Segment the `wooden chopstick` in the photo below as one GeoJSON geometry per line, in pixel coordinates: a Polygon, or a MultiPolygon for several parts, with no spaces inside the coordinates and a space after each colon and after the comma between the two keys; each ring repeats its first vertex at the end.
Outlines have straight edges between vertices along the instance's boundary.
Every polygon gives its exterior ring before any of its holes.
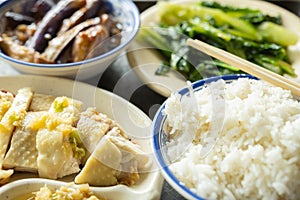
{"type": "Polygon", "coordinates": [[[242,58],[237,56],[218,48],[198,40],[191,39],[187,39],[187,45],[188,45],[213,57],[231,65],[245,72],[255,76],[260,79],[268,82],[274,85],[291,91],[293,95],[300,97],[300,84],[292,80],[280,75],[273,72],[260,66],[250,62],[242,58]]]}

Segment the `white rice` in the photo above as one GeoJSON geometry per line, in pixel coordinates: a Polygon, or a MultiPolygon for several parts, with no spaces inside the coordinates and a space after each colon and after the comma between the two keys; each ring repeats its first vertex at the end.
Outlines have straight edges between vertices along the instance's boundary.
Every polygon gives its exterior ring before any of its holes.
{"type": "Polygon", "coordinates": [[[209,199],[263,199],[267,200],[284,199],[300,199],[300,103],[292,97],[291,92],[270,85],[262,81],[252,80],[241,78],[227,85],[222,79],[194,93],[196,98],[183,98],[180,102],[179,95],[171,95],[167,102],[164,112],[167,116],[168,131],[173,137],[169,144],[169,149],[168,153],[171,159],[176,161],[170,165],[170,169],[181,182],[201,197],[209,199]],[[183,156],[179,158],[182,152],[183,156]]]}

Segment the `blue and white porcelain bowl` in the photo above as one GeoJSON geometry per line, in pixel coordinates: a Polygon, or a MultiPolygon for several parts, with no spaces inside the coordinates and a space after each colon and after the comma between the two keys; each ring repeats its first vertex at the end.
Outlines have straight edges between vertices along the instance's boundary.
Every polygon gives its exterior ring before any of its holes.
{"type": "MultiPolygon", "coordinates": [[[[136,36],[140,26],[140,22],[139,11],[135,4],[130,0],[104,0],[110,4],[112,9],[112,13],[121,26],[122,30],[121,34],[122,36],[121,43],[116,47],[111,50],[100,55],[92,58],[77,62],[70,63],[54,64],[40,64],[21,61],[13,58],[7,55],[0,51],[0,63],[4,62],[8,64],[18,70],[19,72],[27,74],[43,75],[54,76],[59,76],[75,78],[82,80],[96,76],[102,73],[121,53],[125,51],[128,46],[136,36]]],[[[0,3],[0,22],[2,25],[0,32],[3,32],[5,22],[4,17],[6,12],[18,8],[22,7],[26,3],[28,3],[28,0],[5,0],[0,3]]]]}
{"type": "MultiPolygon", "coordinates": [[[[163,113],[166,108],[166,100],[158,110],[153,120],[152,131],[152,146],[154,150],[154,156],[161,170],[162,174],[165,179],[179,194],[188,199],[199,200],[204,200],[204,198],[199,196],[180,181],[174,174],[169,167],[176,159],[169,157],[168,152],[169,148],[167,144],[169,136],[165,132],[165,123],[167,116],[163,113]]],[[[190,90],[191,88],[195,91],[199,91],[208,84],[216,81],[222,79],[227,83],[228,83],[239,78],[258,79],[255,77],[250,75],[244,74],[234,74],[232,75],[217,76],[197,81],[191,84],[191,87],[192,88],[186,87],[182,89],[177,92],[180,96],[181,99],[189,95],[190,95],[190,90]]]]}

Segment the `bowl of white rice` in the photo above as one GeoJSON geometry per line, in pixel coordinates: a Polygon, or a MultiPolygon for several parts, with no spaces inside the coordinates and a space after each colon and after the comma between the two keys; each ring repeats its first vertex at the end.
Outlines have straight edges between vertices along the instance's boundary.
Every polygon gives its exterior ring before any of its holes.
{"type": "Polygon", "coordinates": [[[152,140],[156,160],[161,168],[162,174],[169,184],[183,196],[188,199],[231,199],[264,199],[281,200],[285,199],[294,200],[300,198],[300,102],[294,98],[290,91],[272,85],[249,75],[228,75],[200,80],[173,94],[162,104],[153,120],[153,136],[152,140]]]}

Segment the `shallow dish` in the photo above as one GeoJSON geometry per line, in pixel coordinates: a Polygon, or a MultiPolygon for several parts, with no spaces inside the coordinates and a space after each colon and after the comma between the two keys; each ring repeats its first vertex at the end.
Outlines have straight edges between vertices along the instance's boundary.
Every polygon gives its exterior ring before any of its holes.
{"type": "MultiPolygon", "coordinates": [[[[106,2],[109,2],[114,10],[112,12],[116,19],[122,27],[121,38],[122,36],[121,42],[119,45],[111,50],[100,55],[89,59],[77,62],[70,63],[54,64],[40,64],[21,61],[10,57],[0,51],[0,60],[7,63],[19,71],[26,74],[44,75],[53,76],[59,76],[75,78],[83,80],[92,77],[96,76],[102,73],[119,55],[125,51],[128,46],[132,41],[137,34],[140,23],[139,13],[138,9],[132,1],[128,0],[110,0],[106,2]]],[[[5,1],[2,1],[0,5],[0,20],[4,25],[3,17],[5,12],[15,7],[17,8],[28,1],[9,0],[5,1]]],[[[4,31],[2,26],[0,30],[2,32],[4,31]]]]}
{"type": "MultiPolygon", "coordinates": [[[[128,135],[136,140],[139,145],[150,155],[153,151],[150,142],[150,130],[151,120],[140,110],[124,99],[107,91],[94,87],[88,84],[83,83],[61,78],[47,77],[28,75],[22,75],[18,76],[0,76],[1,88],[6,90],[15,91],[20,88],[25,86],[32,87],[35,92],[58,96],[68,96],[83,102],[85,106],[89,106],[96,107],[98,111],[106,114],[111,118],[118,122],[128,135]]],[[[163,180],[153,161],[153,166],[145,173],[141,174],[141,180],[136,184],[130,187],[123,185],[119,185],[108,187],[91,187],[92,191],[108,199],[122,199],[126,200],[135,198],[140,199],[159,199],[161,191],[163,180]]],[[[64,185],[68,182],[74,181],[74,176],[68,176],[56,181],[37,178],[36,175],[28,173],[16,173],[11,178],[9,183],[1,187],[0,188],[0,199],[13,199],[25,193],[29,193],[46,184],[52,186],[59,186],[64,185]]]]}
{"type": "MultiPolygon", "coordinates": [[[[171,93],[176,91],[185,86],[186,82],[185,78],[177,72],[171,72],[164,76],[155,75],[155,72],[161,64],[163,57],[159,52],[150,48],[145,48],[135,40],[130,46],[127,52],[127,56],[129,63],[140,79],[152,89],[163,96],[168,97],[171,93]]],[[[283,24],[287,29],[294,32],[300,36],[299,29],[300,31],[300,21],[299,17],[283,8],[271,3],[263,1],[244,0],[238,3],[238,7],[246,7],[258,9],[262,9],[264,13],[273,15],[278,14],[282,15],[283,24]]],[[[158,6],[154,5],[154,6],[144,11],[141,15],[141,27],[146,26],[144,27],[150,26],[154,23],[159,22],[156,14],[158,6]]],[[[297,75],[300,76],[300,41],[296,45],[290,47],[288,52],[292,62],[292,65],[295,69],[297,75]]],[[[217,2],[221,2],[225,4],[237,6],[235,0],[216,0],[217,2]]],[[[199,2],[196,0],[182,0],[180,1],[174,1],[174,3],[183,4],[189,2],[199,2]]],[[[300,81],[300,77],[295,80],[300,81]]]]}

